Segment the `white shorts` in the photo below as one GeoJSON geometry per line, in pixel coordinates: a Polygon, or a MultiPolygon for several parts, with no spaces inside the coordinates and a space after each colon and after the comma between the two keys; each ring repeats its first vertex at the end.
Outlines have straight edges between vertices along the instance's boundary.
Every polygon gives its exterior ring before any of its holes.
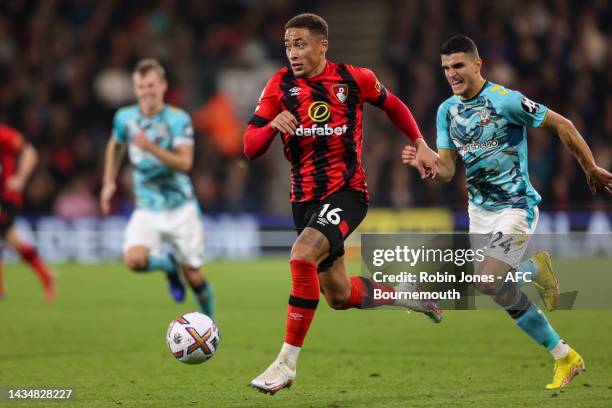
{"type": "Polygon", "coordinates": [[[144,209],[136,209],[131,215],[126,228],[123,248],[125,252],[129,247],[144,246],[155,252],[160,250],[162,242],[167,242],[171,244],[175,251],[174,255],[180,264],[193,268],[198,268],[203,264],[204,236],[200,213],[196,203],[191,202],[181,207],[165,211],[152,211],[144,209]]]}
{"type": "Polygon", "coordinates": [[[537,207],[530,209],[507,208],[497,212],[484,210],[474,206],[470,205],[468,210],[470,219],[469,230],[473,248],[486,248],[486,255],[502,261],[515,269],[521,261],[527,248],[529,240],[536,227],[539,215],[539,211],[537,207]]]}

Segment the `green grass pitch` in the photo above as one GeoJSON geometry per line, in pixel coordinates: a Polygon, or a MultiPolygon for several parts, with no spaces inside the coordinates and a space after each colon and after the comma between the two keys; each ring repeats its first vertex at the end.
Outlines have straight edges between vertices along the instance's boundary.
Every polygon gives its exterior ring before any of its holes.
{"type": "MultiPolygon", "coordinates": [[[[290,281],[286,259],[270,259],[247,262],[213,262],[205,268],[215,287],[221,343],[217,356],[203,365],[190,366],[179,363],[166,351],[165,332],[174,316],[196,309],[191,297],[183,304],[172,303],[162,274],[137,275],[116,264],[92,266],[58,265],[58,299],[54,305],[44,305],[41,288],[33,274],[23,266],[5,265],[6,298],[0,301],[0,387],[69,387],[75,390],[76,400],[65,406],[92,407],[372,407],[438,407],[442,406],[489,407],[612,407],[612,311],[559,311],[548,314],[553,325],[585,358],[588,371],[575,379],[571,387],[557,393],[542,387],[551,379],[552,361],[547,352],[522,333],[502,310],[446,312],[443,324],[434,325],[421,315],[389,310],[369,311],[334,311],[322,300],[301,355],[296,381],[291,389],[271,397],[252,390],[246,385],[273,360],[282,342],[290,281]]],[[[55,403],[34,403],[35,407],[64,405],[55,403]]],[[[584,261],[574,261],[576,269],[584,265],[584,261]]],[[[20,408],[29,404],[9,404],[20,408]]]]}

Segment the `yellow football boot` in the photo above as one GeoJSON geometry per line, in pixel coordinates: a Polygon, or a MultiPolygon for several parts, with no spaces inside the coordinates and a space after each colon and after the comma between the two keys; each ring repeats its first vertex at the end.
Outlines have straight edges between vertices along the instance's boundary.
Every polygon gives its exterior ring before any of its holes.
{"type": "Polygon", "coordinates": [[[547,251],[538,251],[530,258],[538,268],[538,272],[532,283],[536,288],[544,303],[545,308],[549,311],[551,311],[558,307],[560,299],[560,287],[557,279],[553,272],[551,258],[547,251]]]}
{"type": "Polygon", "coordinates": [[[546,385],[546,389],[556,389],[568,387],[573,378],[581,372],[586,370],[584,361],[578,353],[570,347],[568,355],[564,358],[555,361],[553,372],[553,379],[552,383],[546,385]]]}

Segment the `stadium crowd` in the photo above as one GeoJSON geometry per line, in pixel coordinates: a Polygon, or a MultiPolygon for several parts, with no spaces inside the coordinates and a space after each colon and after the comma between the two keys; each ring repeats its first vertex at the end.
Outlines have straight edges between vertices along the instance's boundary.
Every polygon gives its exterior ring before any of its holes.
{"type": "MultiPolygon", "coordinates": [[[[98,214],[97,196],[100,188],[104,146],[108,138],[115,109],[132,102],[131,69],[142,56],[156,57],[168,68],[170,85],[167,101],[190,111],[196,131],[196,164],[192,174],[197,195],[205,212],[232,211],[288,212],[289,171],[279,149],[254,163],[247,163],[242,156],[242,133],[266,80],[285,62],[282,37],[284,23],[298,11],[317,10],[317,2],[177,0],[150,2],[71,0],[28,1],[7,0],[0,3],[0,120],[20,129],[40,152],[40,163],[26,191],[26,212],[51,213],[68,218],[98,214]]],[[[612,168],[612,32],[612,7],[606,0],[572,1],[531,1],[518,8],[514,1],[463,1],[389,0],[389,24],[384,46],[379,48],[381,65],[374,68],[382,81],[409,105],[430,145],[435,146],[435,116],[438,105],[451,94],[439,67],[439,45],[454,33],[466,33],[478,43],[488,79],[518,90],[572,119],[603,167],[612,168]]],[[[436,205],[462,209],[467,201],[464,177],[459,175],[448,185],[419,181],[417,173],[401,165],[400,152],[405,140],[377,115],[366,121],[364,157],[373,205],[399,207],[436,205]]],[[[579,167],[555,136],[536,128],[529,132],[529,163],[532,182],[544,199],[542,208],[556,210],[602,208],[605,200],[591,197],[579,167]]],[[[114,205],[117,212],[126,212],[131,208],[130,175],[127,169],[120,175],[122,187],[114,205]]],[[[329,43],[334,47],[333,26],[329,43]]]]}

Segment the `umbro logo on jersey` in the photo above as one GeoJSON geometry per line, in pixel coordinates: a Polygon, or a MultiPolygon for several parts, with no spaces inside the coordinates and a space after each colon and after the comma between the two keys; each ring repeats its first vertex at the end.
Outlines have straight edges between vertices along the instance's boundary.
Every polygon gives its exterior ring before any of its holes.
{"type": "Polygon", "coordinates": [[[300,94],[301,88],[296,86],[296,87],[291,88],[289,91],[292,97],[293,96],[298,96],[300,94]]]}

